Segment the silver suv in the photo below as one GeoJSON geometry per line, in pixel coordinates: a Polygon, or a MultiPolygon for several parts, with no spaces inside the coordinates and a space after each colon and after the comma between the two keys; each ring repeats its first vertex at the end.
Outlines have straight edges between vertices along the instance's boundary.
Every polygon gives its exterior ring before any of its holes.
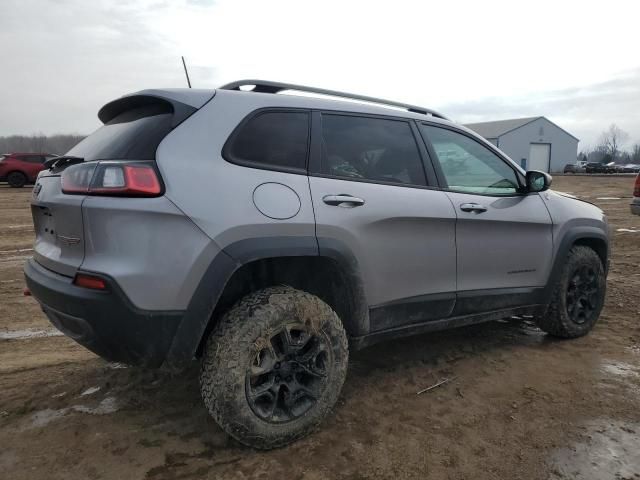
{"type": "Polygon", "coordinates": [[[609,252],[608,226],[600,208],[548,189],[552,179],[544,172],[525,172],[497,148],[469,130],[426,108],[344,93],[250,79],[213,90],[178,89],[146,90],[109,102],[97,114],[104,125],[63,156],[50,160],[34,186],[32,208],[36,234],[34,257],[25,264],[26,284],[52,323],[65,334],[106,359],[153,367],[178,367],[195,358],[201,361],[200,387],[206,407],[227,433],[246,445],[261,448],[279,447],[307,434],[322,421],[337,400],[346,375],[349,352],[387,339],[521,315],[533,315],[548,334],[566,338],[584,335],[595,325],[603,305],[609,252]],[[277,94],[298,89],[307,95],[277,94]]]}

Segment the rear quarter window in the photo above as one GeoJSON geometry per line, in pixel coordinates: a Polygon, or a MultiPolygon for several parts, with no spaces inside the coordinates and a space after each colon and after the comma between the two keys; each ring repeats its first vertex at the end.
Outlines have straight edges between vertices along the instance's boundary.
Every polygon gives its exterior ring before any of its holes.
{"type": "Polygon", "coordinates": [[[306,172],[309,140],[309,113],[305,111],[264,111],[255,114],[241,123],[228,140],[223,150],[223,157],[231,162],[251,167],[302,173],[306,172]]]}

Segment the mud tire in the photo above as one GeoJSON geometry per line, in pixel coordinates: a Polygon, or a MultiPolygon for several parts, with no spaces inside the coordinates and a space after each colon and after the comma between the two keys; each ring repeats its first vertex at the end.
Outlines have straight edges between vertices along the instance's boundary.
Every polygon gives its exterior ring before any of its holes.
{"type": "Polygon", "coordinates": [[[537,318],[537,325],[544,331],[553,336],[561,338],[576,338],[586,335],[596,324],[604,304],[606,292],[606,281],[604,269],[601,259],[594,250],[586,246],[574,246],[570,251],[560,276],[554,288],[552,300],[545,314],[537,318]],[[589,312],[578,322],[572,318],[571,312],[572,294],[575,298],[575,293],[571,293],[570,289],[575,288],[575,280],[577,273],[584,270],[595,273],[590,289],[593,293],[589,295],[589,312]]]}
{"type": "Polygon", "coordinates": [[[348,360],[348,342],[342,323],[331,307],[314,295],[286,286],[278,286],[264,289],[245,296],[220,319],[207,340],[200,373],[201,394],[208,411],[224,431],[244,445],[259,449],[272,449],[286,445],[309,434],[320,424],[336,403],[346,376],[348,360]],[[310,328],[325,341],[329,352],[322,387],[313,406],[302,415],[285,422],[275,423],[261,418],[249,402],[247,390],[247,377],[256,354],[273,333],[294,324],[310,328]]]}

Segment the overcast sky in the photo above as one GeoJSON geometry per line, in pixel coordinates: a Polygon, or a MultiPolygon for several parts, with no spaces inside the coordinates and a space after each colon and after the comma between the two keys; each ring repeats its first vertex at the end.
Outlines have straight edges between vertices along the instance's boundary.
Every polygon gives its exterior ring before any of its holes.
{"type": "Polygon", "coordinates": [[[353,92],[434,107],[460,123],[544,115],[581,139],[580,148],[596,144],[600,132],[613,121],[630,134],[629,143],[640,142],[640,38],[638,34],[639,2],[618,0],[570,2],[561,0],[507,1],[377,1],[356,2],[338,1],[149,0],[0,0],[0,135],[42,133],[89,133],[100,125],[95,114],[101,105],[123,94],[145,88],[186,86],[179,55],[186,56],[194,87],[210,88],[240,78],[263,78],[353,92]]]}

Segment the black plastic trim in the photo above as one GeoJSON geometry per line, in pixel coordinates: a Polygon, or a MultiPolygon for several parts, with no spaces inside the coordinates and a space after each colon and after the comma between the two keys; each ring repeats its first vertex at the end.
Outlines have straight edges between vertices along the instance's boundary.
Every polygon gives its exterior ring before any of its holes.
{"type": "Polygon", "coordinates": [[[95,353],[108,360],[152,367],[160,366],[165,357],[184,311],[148,311],[135,307],[113,279],[105,275],[88,272],[103,279],[107,285],[107,291],[92,290],[74,285],[73,279],[53,272],[40,265],[32,258],[25,263],[24,270],[26,283],[34,298],[39,302],[53,325],[64,333],[95,353]]]}
{"type": "Polygon", "coordinates": [[[456,301],[456,292],[445,292],[416,296],[371,307],[369,310],[371,331],[373,332],[434,320],[438,320],[449,317],[453,311],[456,301]]]}
{"type": "Polygon", "coordinates": [[[457,293],[457,298],[455,307],[452,313],[453,316],[458,316],[474,314],[491,311],[545,303],[545,287],[518,287],[516,288],[501,288],[461,291],[457,293]]]}
{"type": "Polygon", "coordinates": [[[460,327],[507,318],[514,315],[538,315],[545,311],[546,305],[532,305],[514,308],[504,309],[476,314],[459,316],[398,327],[384,330],[357,337],[350,338],[350,345],[353,350],[358,350],[380,342],[400,338],[460,327]]]}
{"type": "Polygon", "coordinates": [[[571,248],[580,240],[595,240],[603,242],[606,246],[606,254],[603,260],[603,267],[606,275],[608,274],[610,247],[609,239],[603,231],[595,227],[583,226],[576,226],[564,234],[556,251],[552,265],[552,269],[542,294],[544,299],[547,304],[551,301],[555,287],[562,273],[562,271],[571,248]]]}
{"type": "Polygon", "coordinates": [[[171,368],[178,368],[193,359],[199,344],[212,316],[214,310],[227,282],[239,265],[227,254],[221,251],[214,257],[199,283],[190,301],[186,311],[178,327],[165,359],[164,366],[171,368]]]}
{"type": "Polygon", "coordinates": [[[358,262],[354,254],[348,246],[341,241],[334,238],[321,237],[317,237],[317,242],[320,256],[324,256],[332,259],[338,263],[346,274],[348,283],[350,290],[344,295],[351,295],[352,301],[352,317],[348,319],[341,319],[346,323],[345,328],[354,335],[360,335],[370,332],[370,320],[368,304],[360,270],[358,262]]]}
{"type": "Polygon", "coordinates": [[[318,244],[315,236],[274,236],[245,239],[228,245],[215,256],[202,278],[188,306],[182,321],[177,330],[166,360],[165,365],[171,367],[177,367],[194,358],[218,301],[227,283],[237,269],[246,264],[258,260],[269,258],[301,256],[319,256],[318,244]]]}

